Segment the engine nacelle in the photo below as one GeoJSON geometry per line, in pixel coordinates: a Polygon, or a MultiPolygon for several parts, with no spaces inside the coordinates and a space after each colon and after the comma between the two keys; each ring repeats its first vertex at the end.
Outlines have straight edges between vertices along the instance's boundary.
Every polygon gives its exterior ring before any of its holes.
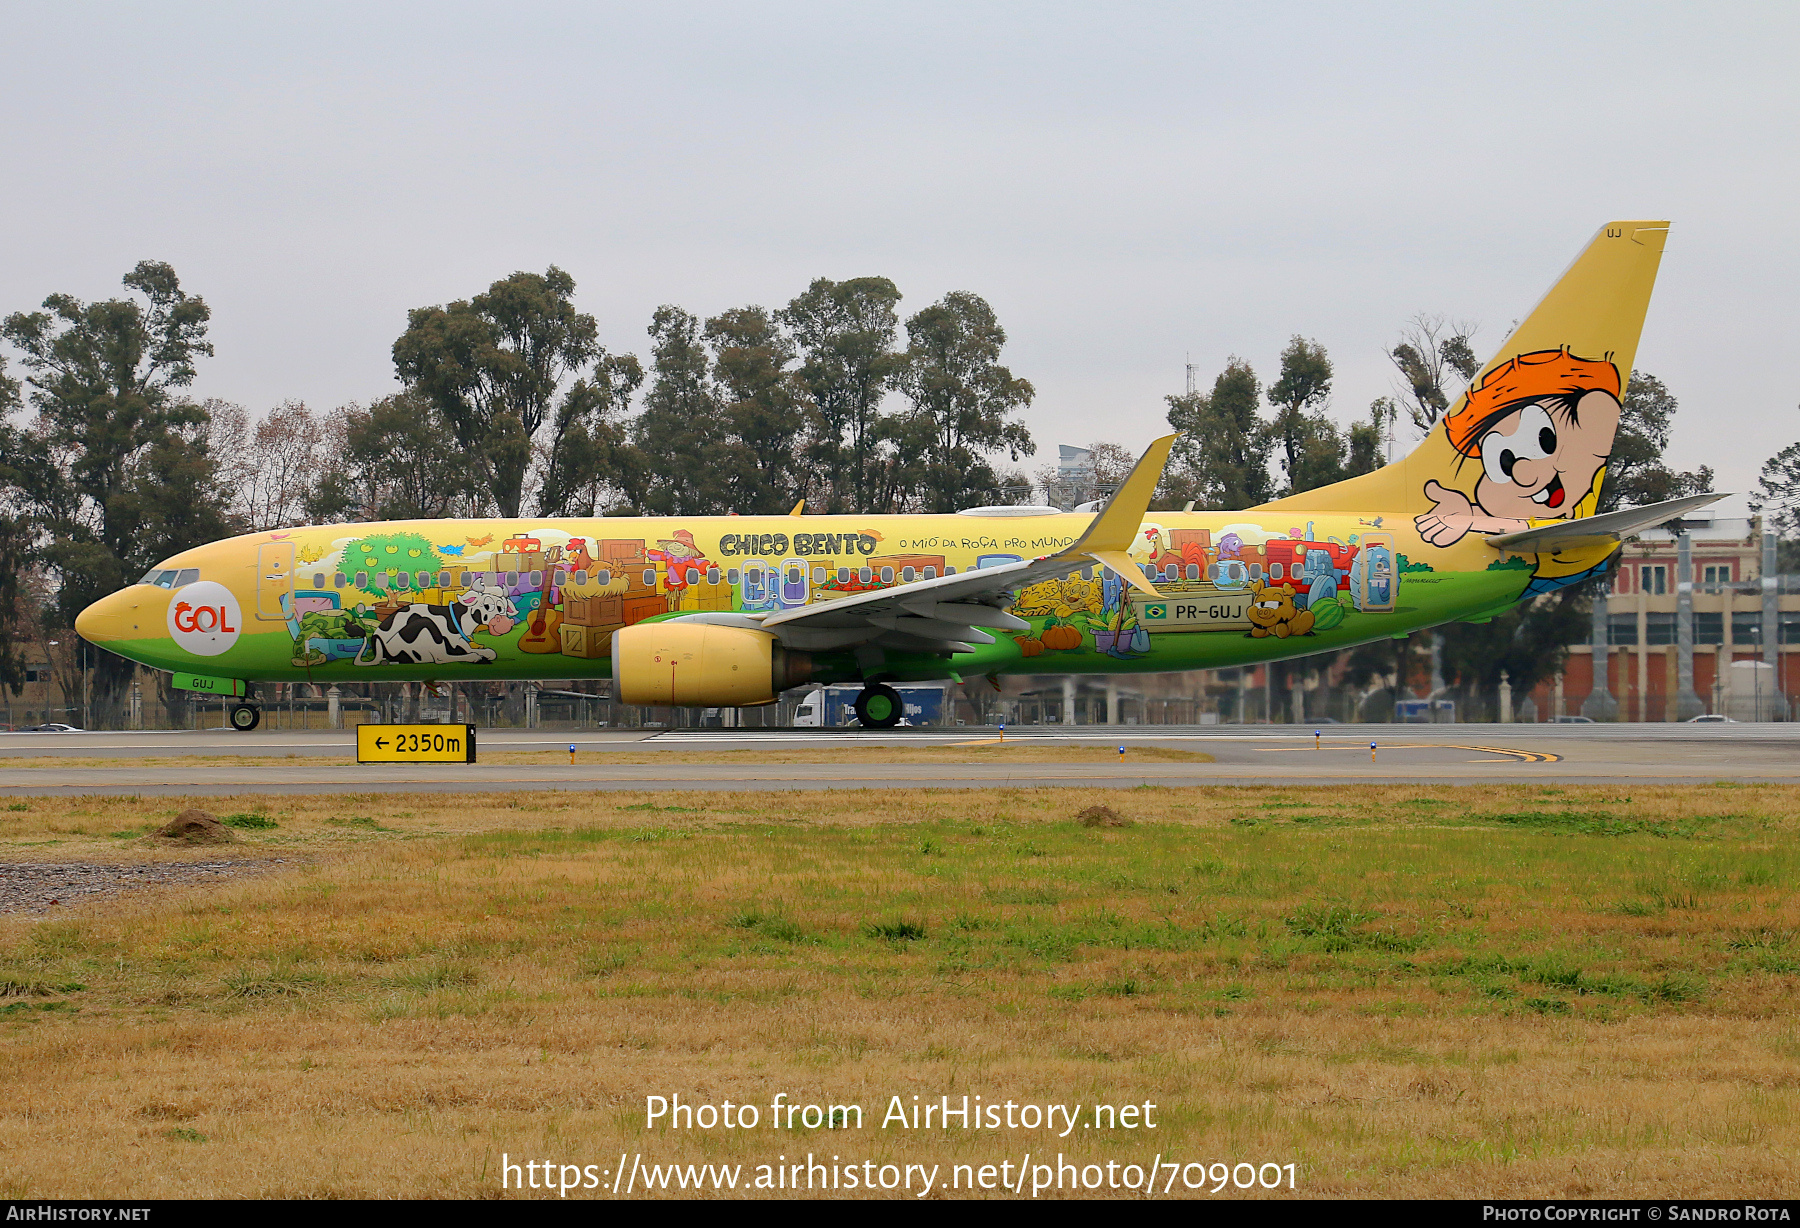
{"type": "Polygon", "coordinates": [[[773,634],[729,626],[671,621],[630,625],[614,632],[611,643],[613,676],[619,702],[636,705],[723,707],[752,706],[774,702],[781,691],[804,684],[811,677],[811,655],[784,649],[773,634]]]}

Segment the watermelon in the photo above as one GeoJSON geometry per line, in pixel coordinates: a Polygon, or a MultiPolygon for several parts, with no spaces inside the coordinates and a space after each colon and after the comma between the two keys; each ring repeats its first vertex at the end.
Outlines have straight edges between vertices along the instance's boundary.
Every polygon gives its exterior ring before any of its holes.
{"type": "Polygon", "coordinates": [[[1336,628],[1344,621],[1345,610],[1340,601],[1334,598],[1327,598],[1314,603],[1309,608],[1314,616],[1314,631],[1324,631],[1336,628]]]}

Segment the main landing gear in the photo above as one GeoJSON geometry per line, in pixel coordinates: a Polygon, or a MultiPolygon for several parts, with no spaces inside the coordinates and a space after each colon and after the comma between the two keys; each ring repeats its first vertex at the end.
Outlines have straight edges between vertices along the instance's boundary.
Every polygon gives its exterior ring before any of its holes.
{"type": "Polygon", "coordinates": [[[862,727],[883,729],[897,727],[904,715],[904,704],[901,696],[894,688],[880,683],[867,684],[854,703],[855,716],[862,727]]]}
{"type": "Polygon", "coordinates": [[[257,728],[260,722],[260,708],[254,704],[241,703],[231,707],[228,716],[230,725],[235,731],[248,732],[257,728]]]}

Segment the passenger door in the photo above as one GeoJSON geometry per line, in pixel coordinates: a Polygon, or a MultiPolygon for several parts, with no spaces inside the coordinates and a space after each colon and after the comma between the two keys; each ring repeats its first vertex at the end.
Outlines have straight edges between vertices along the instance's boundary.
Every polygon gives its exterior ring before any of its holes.
{"type": "Polygon", "coordinates": [[[279,621],[286,619],[291,608],[294,578],[295,548],[292,542],[265,542],[258,547],[257,586],[257,616],[260,620],[279,621]]]}

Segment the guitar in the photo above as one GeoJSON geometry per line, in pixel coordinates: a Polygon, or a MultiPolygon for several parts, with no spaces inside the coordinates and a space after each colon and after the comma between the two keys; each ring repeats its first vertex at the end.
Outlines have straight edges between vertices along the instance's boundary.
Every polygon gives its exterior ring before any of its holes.
{"type": "Polygon", "coordinates": [[[562,611],[550,604],[552,593],[545,592],[527,622],[527,628],[520,638],[519,647],[522,652],[542,654],[560,654],[562,650],[560,628],[563,621],[562,611]]]}

